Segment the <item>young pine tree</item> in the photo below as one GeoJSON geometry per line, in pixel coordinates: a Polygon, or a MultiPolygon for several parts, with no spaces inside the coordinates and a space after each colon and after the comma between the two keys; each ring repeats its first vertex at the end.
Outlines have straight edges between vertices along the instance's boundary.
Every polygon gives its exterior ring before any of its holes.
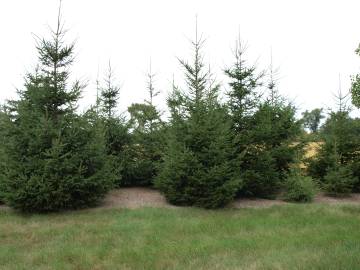
{"type": "Polygon", "coordinates": [[[82,85],[76,81],[71,87],[68,82],[69,68],[73,60],[74,44],[65,45],[59,9],[57,28],[52,33],[51,39],[40,39],[37,48],[39,55],[39,69],[33,74],[28,74],[24,90],[19,92],[19,99],[8,103],[6,116],[3,120],[5,142],[2,145],[4,169],[0,172],[0,192],[5,203],[19,210],[31,212],[55,211],[65,209],[86,207],[98,203],[101,199],[112,186],[114,178],[109,170],[105,152],[104,139],[101,132],[85,118],[75,112],[77,102],[80,96],[82,85]]]}
{"type": "Polygon", "coordinates": [[[222,207],[232,200],[238,188],[239,182],[232,169],[230,160],[232,151],[231,130],[224,107],[219,103],[217,95],[219,91],[219,86],[210,83],[208,72],[205,72],[200,50],[203,41],[197,37],[193,43],[194,58],[191,64],[185,61],[179,61],[184,68],[188,90],[183,92],[174,87],[173,94],[168,98],[168,103],[171,114],[171,119],[163,165],[156,180],[156,185],[165,195],[168,201],[177,205],[190,205],[208,208],[222,207]]]}

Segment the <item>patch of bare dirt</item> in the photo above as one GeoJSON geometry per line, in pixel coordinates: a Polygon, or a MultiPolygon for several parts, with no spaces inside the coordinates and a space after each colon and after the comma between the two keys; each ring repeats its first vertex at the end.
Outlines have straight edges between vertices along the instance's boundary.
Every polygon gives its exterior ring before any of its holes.
{"type": "Polygon", "coordinates": [[[319,203],[338,204],[344,203],[349,204],[359,204],[360,206],[360,193],[353,193],[346,197],[331,197],[326,195],[322,193],[321,193],[314,197],[314,203],[319,203]]]}
{"type": "MultiPolygon", "coordinates": [[[[100,207],[105,208],[129,208],[131,209],[145,207],[174,207],[166,201],[165,197],[158,191],[153,189],[145,188],[134,187],[132,188],[121,188],[110,192],[105,199],[103,203],[100,207]]],[[[279,200],[271,200],[255,198],[254,199],[244,198],[242,199],[238,199],[233,202],[228,206],[231,208],[263,208],[270,207],[274,205],[280,205],[287,204],[286,202],[279,200]]]]}
{"type": "MultiPolygon", "coordinates": [[[[125,208],[134,209],[143,207],[168,208],[174,208],[175,206],[169,204],[163,195],[158,191],[153,189],[136,187],[132,188],[122,188],[111,191],[106,197],[103,202],[98,208],[125,208]]],[[[266,208],[278,205],[285,205],[290,203],[277,199],[273,200],[254,198],[240,198],[242,199],[237,199],[228,206],[231,208],[266,208]]],[[[352,194],[348,197],[331,197],[321,193],[316,196],[313,203],[338,204],[353,204],[360,205],[360,193],[356,194],[352,194]]],[[[8,207],[4,205],[0,205],[0,209],[7,209],[8,207]]]]}
{"type": "MultiPolygon", "coordinates": [[[[116,190],[111,191],[104,201],[101,207],[106,208],[129,208],[131,209],[145,207],[175,207],[168,203],[163,195],[159,191],[147,188],[121,188],[116,190]]],[[[266,208],[278,205],[285,205],[290,203],[277,199],[273,200],[256,198],[240,198],[242,199],[237,199],[228,206],[231,208],[266,208]]],[[[314,203],[341,204],[356,204],[360,205],[360,194],[352,194],[348,197],[331,197],[324,194],[318,194],[314,199],[314,203]]]]}
{"type": "Polygon", "coordinates": [[[129,208],[131,209],[143,207],[175,207],[168,203],[163,195],[159,191],[147,188],[139,188],[122,188],[111,191],[106,197],[101,207],[108,208],[129,208]]]}

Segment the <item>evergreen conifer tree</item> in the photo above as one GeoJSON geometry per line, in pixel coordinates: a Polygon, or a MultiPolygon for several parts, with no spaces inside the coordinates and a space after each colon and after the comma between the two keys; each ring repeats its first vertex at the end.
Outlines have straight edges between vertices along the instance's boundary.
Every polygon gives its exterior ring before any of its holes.
{"type": "Polygon", "coordinates": [[[158,170],[163,152],[164,124],[161,119],[161,115],[159,111],[153,103],[154,99],[160,92],[155,89],[154,84],[154,75],[152,72],[150,62],[150,69],[147,75],[147,90],[150,98],[142,103],[134,103],[127,109],[130,114],[130,127],[132,131],[132,141],[129,149],[130,153],[130,159],[128,159],[127,168],[124,178],[123,185],[143,186],[152,185],[158,170]]]}
{"type": "Polygon", "coordinates": [[[111,65],[110,60],[109,63],[107,75],[105,79],[105,85],[102,89],[101,87],[100,102],[102,111],[105,116],[106,119],[111,119],[115,117],[116,108],[117,106],[120,93],[120,87],[114,83],[114,74],[111,65]]]}
{"type": "MultiPolygon", "coordinates": [[[[261,102],[254,116],[254,125],[251,134],[255,148],[253,152],[256,158],[253,161],[256,167],[260,165],[260,170],[255,169],[255,177],[252,179],[248,177],[244,189],[248,194],[264,197],[274,197],[280,189],[284,181],[288,175],[291,163],[295,162],[297,154],[300,153],[303,146],[298,140],[301,133],[301,123],[295,118],[296,109],[293,105],[280,95],[277,88],[276,73],[273,69],[271,54],[270,75],[269,82],[267,85],[268,94],[265,98],[264,102],[261,102]]],[[[249,171],[252,171],[251,165],[249,171]]]]}
{"type": "MultiPolygon", "coordinates": [[[[252,124],[252,117],[259,104],[260,96],[259,88],[262,84],[263,72],[257,72],[255,65],[248,65],[245,59],[245,52],[246,48],[240,38],[236,42],[234,53],[235,60],[232,66],[226,69],[225,72],[230,81],[229,83],[230,89],[227,94],[229,99],[228,104],[229,111],[232,118],[233,127],[237,137],[243,137],[252,124]]],[[[238,141],[243,141],[243,145],[247,145],[243,138],[238,138],[238,141]]]]}
{"type": "Polygon", "coordinates": [[[226,73],[230,79],[230,86],[228,106],[230,115],[232,119],[236,150],[234,166],[239,172],[243,181],[243,185],[240,190],[241,194],[245,195],[265,197],[273,197],[279,189],[281,180],[285,178],[290,164],[294,160],[295,150],[291,146],[292,142],[300,132],[300,126],[295,117],[295,111],[294,107],[287,103],[278,93],[271,60],[270,73],[270,79],[267,85],[268,94],[262,102],[259,96],[259,87],[262,85],[260,81],[263,76],[263,72],[256,76],[256,69],[252,66],[248,67],[245,62],[244,57],[244,52],[240,42],[235,51],[235,62],[232,68],[227,70],[226,73]]]}
{"type": "Polygon", "coordinates": [[[171,112],[171,121],[167,141],[167,148],[165,152],[164,162],[155,184],[165,195],[168,201],[177,205],[191,205],[208,208],[222,207],[232,200],[238,188],[239,182],[231,167],[231,156],[232,146],[230,125],[224,108],[218,100],[219,85],[209,84],[209,73],[205,71],[201,54],[202,39],[197,36],[193,44],[194,50],[193,64],[181,60],[180,62],[184,69],[188,91],[180,91],[176,86],[168,100],[168,104],[171,112]]]}
{"type": "Polygon", "coordinates": [[[129,146],[131,142],[131,137],[129,131],[129,125],[122,115],[117,114],[118,101],[120,97],[120,88],[116,81],[113,70],[109,61],[108,70],[104,80],[104,84],[99,86],[100,92],[98,102],[98,110],[100,113],[101,122],[104,127],[107,154],[112,164],[113,171],[117,178],[116,183],[118,185],[123,185],[123,182],[126,181],[126,176],[129,157],[129,146]]]}
{"type": "Polygon", "coordinates": [[[340,88],[338,94],[335,96],[337,109],[330,112],[329,116],[323,126],[320,134],[322,142],[316,156],[308,160],[308,171],[311,176],[320,181],[325,188],[332,193],[348,193],[352,186],[356,192],[360,190],[360,160],[359,156],[360,146],[359,134],[360,130],[360,123],[359,119],[354,119],[350,117],[350,108],[347,104],[348,99],[348,95],[343,95],[340,88]],[[344,185],[347,188],[343,189],[344,185]]]}
{"type": "Polygon", "coordinates": [[[53,211],[91,206],[99,202],[100,200],[112,186],[114,178],[109,170],[105,152],[104,138],[101,132],[86,117],[76,114],[76,104],[80,96],[83,85],[77,81],[69,87],[69,68],[73,61],[74,44],[64,45],[64,33],[61,22],[60,7],[57,26],[50,39],[40,39],[37,45],[39,56],[39,67],[35,73],[27,75],[24,91],[19,91],[19,99],[8,103],[6,116],[3,120],[5,141],[2,147],[4,168],[0,173],[0,192],[6,204],[20,210],[32,212],[53,211]]]}
{"type": "MultiPolygon", "coordinates": [[[[325,186],[327,186],[326,179],[330,179],[334,180],[333,177],[326,178],[326,174],[330,173],[333,175],[342,170],[350,171],[357,180],[352,182],[351,184],[357,192],[360,190],[360,164],[360,159],[358,154],[360,150],[360,142],[358,136],[360,129],[360,123],[359,119],[352,119],[349,114],[349,110],[342,105],[337,111],[332,111],[325,123],[320,134],[322,142],[316,156],[309,160],[308,169],[309,174],[325,186]]],[[[332,186],[336,187],[336,183],[333,180],[332,186]]],[[[335,187],[333,188],[332,192],[336,193],[335,187]]],[[[339,178],[339,183],[343,180],[339,178]]]]}
{"type": "Polygon", "coordinates": [[[244,46],[239,35],[239,37],[236,41],[235,48],[233,52],[235,60],[232,66],[225,69],[225,74],[228,78],[230,88],[227,93],[228,99],[227,106],[232,125],[234,146],[235,150],[233,154],[232,163],[233,168],[238,171],[245,183],[248,182],[246,178],[255,178],[247,171],[251,167],[255,170],[264,170],[260,168],[256,168],[262,163],[254,164],[253,160],[256,156],[254,152],[257,148],[253,141],[252,132],[255,124],[254,119],[254,115],[259,105],[260,101],[259,87],[262,86],[263,73],[258,73],[255,66],[248,65],[245,59],[245,54],[246,46],[244,46]]]}

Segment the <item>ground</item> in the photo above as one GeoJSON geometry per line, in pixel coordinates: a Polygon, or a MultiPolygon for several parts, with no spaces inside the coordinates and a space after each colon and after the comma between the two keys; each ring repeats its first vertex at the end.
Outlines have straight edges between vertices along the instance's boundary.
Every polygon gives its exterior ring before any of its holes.
{"type": "MultiPolygon", "coordinates": [[[[166,202],[165,198],[157,190],[146,188],[123,188],[111,191],[105,199],[103,204],[98,207],[103,208],[129,208],[131,209],[143,207],[161,207],[172,208],[175,207],[166,202]]],[[[228,206],[230,208],[257,208],[270,207],[276,205],[290,204],[281,200],[254,199],[246,198],[244,199],[238,199],[228,206]]],[[[353,194],[348,197],[342,197],[338,198],[326,196],[320,192],[315,198],[313,203],[340,204],[356,204],[360,205],[360,194],[353,194]]]]}
{"type": "Polygon", "coordinates": [[[112,191],[102,205],[93,209],[42,215],[21,215],[6,207],[0,208],[0,270],[17,269],[21,270],[70,269],[84,270],[101,269],[207,269],[287,269],[360,269],[360,196],[356,195],[345,199],[332,199],[319,194],[314,204],[296,204],[279,201],[257,200],[237,200],[226,209],[214,210],[206,210],[188,207],[171,207],[157,191],[143,188],[130,188],[112,191]]]}
{"type": "MultiPolygon", "coordinates": [[[[124,188],[113,190],[107,195],[102,204],[97,207],[102,209],[121,208],[135,209],[143,207],[166,208],[175,208],[175,206],[169,204],[158,190],[147,188],[134,187],[130,188],[124,188]]],[[[237,199],[227,207],[230,208],[265,208],[277,205],[286,205],[291,203],[283,201],[279,199],[273,200],[254,198],[244,198],[240,199],[237,199]]],[[[314,199],[313,204],[321,203],[333,205],[336,204],[343,204],[360,205],[360,194],[352,194],[347,197],[333,197],[327,196],[320,192],[314,199]]],[[[5,206],[0,204],[0,208],[8,208],[5,206]]]]}

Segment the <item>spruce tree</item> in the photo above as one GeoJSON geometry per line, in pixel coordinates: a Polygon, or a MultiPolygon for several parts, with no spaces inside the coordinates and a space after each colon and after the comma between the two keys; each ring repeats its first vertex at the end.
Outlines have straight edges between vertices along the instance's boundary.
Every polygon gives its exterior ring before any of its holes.
{"type": "Polygon", "coordinates": [[[100,119],[104,128],[107,154],[112,163],[112,167],[117,179],[116,182],[117,185],[123,185],[124,178],[126,178],[128,159],[129,161],[129,146],[131,142],[131,137],[129,131],[129,125],[121,114],[119,115],[117,112],[118,101],[120,97],[120,87],[117,82],[111,65],[109,60],[108,70],[105,77],[103,85],[97,82],[100,93],[97,104],[98,108],[97,110],[100,114],[100,119]]]}
{"type": "Polygon", "coordinates": [[[261,72],[257,72],[257,69],[255,65],[249,65],[245,59],[245,54],[246,46],[244,46],[239,35],[239,37],[236,41],[235,48],[233,52],[235,60],[232,65],[224,70],[229,80],[229,86],[230,88],[227,93],[228,100],[227,105],[232,126],[234,146],[234,151],[232,159],[232,167],[239,172],[245,184],[248,178],[255,178],[247,175],[251,174],[247,171],[250,167],[255,170],[263,170],[260,168],[256,168],[256,165],[261,166],[261,163],[255,164],[252,160],[257,156],[253,152],[257,149],[253,142],[251,131],[254,126],[254,115],[259,105],[260,93],[259,89],[263,84],[262,79],[264,74],[261,72]]]}
{"type": "Polygon", "coordinates": [[[19,100],[9,101],[5,120],[3,121],[5,142],[2,146],[4,168],[0,173],[0,192],[6,204],[23,211],[33,212],[54,211],[73,208],[81,208],[97,204],[112,186],[113,178],[107,164],[103,134],[86,118],[76,113],[76,104],[80,96],[83,85],[78,81],[69,87],[69,68],[73,62],[74,44],[64,45],[64,31],[62,27],[60,9],[59,10],[57,26],[50,39],[39,39],[37,46],[39,57],[39,67],[34,74],[28,74],[26,78],[25,89],[19,92],[19,100]]]}
{"type": "Polygon", "coordinates": [[[190,205],[208,208],[222,207],[232,200],[238,187],[239,182],[231,167],[231,155],[232,147],[230,123],[227,118],[225,108],[218,102],[219,85],[210,84],[209,73],[205,71],[201,53],[202,39],[196,36],[195,40],[192,44],[194,48],[194,58],[192,63],[180,60],[181,64],[185,71],[187,91],[180,91],[176,86],[168,100],[171,117],[163,166],[156,181],[156,185],[165,195],[168,201],[177,205],[190,205]]]}
{"type": "Polygon", "coordinates": [[[229,111],[232,121],[232,126],[234,133],[234,139],[236,146],[236,153],[234,157],[234,166],[239,172],[243,181],[243,185],[239,191],[240,195],[245,195],[265,197],[269,198],[274,197],[281,187],[281,181],[286,177],[290,164],[294,160],[295,150],[291,145],[300,131],[300,126],[295,117],[295,108],[286,102],[280,95],[277,90],[275,75],[272,66],[272,60],[270,67],[270,77],[267,86],[267,94],[262,100],[259,95],[261,83],[264,73],[259,73],[258,76],[254,66],[248,67],[244,59],[244,52],[240,42],[235,51],[235,62],[232,67],[225,72],[230,78],[230,87],[228,105],[229,111]]]}
{"type": "Polygon", "coordinates": [[[325,123],[322,132],[319,134],[322,142],[316,156],[309,160],[308,169],[310,175],[316,179],[317,179],[326,187],[326,176],[329,172],[333,173],[343,169],[350,170],[357,179],[352,185],[356,191],[360,191],[360,165],[360,161],[358,153],[360,150],[360,142],[358,136],[360,129],[360,123],[359,119],[352,119],[349,114],[349,111],[336,111],[330,113],[329,117],[325,123]]]}
{"type": "Polygon", "coordinates": [[[105,81],[104,87],[101,88],[100,100],[101,108],[102,111],[106,118],[107,119],[109,119],[114,118],[119,97],[120,93],[120,87],[114,83],[114,74],[110,61],[109,62],[108,69],[105,81]]]}
{"type": "Polygon", "coordinates": [[[234,53],[233,51],[235,60],[232,66],[226,69],[225,70],[225,74],[229,79],[229,83],[230,89],[227,94],[228,96],[228,106],[231,117],[232,117],[233,127],[237,137],[241,137],[248,130],[251,125],[251,119],[258,106],[260,98],[260,93],[259,88],[262,84],[263,72],[257,72],[257,69],[255,65],[248,65],[245,59],[245,54],[246,48],[240,38],[236,42],[234,53]]]}
{"type": "Polygon", "coordinates": [[[287,177],[291,164],[296,161],[296,156],[299,152],[302,146],[297,140],[301,132],[301,127],[300,122],[296,120],[295,116],[296,110],[291,104],[283,103],[284,102],[272,104],[265,102],[260,105],[258,110],[254,116],[254,125],[250,133],[253,141],[248,150],[248,157],[246,161],[247,166],[244,172],[244,178],[245,184],[242,190],[244,194],[269,198],[273,198],[280,189],[283,182],[287,177]]]}
{"type": "Polygon", "coordinates": [[[251,134],[255,148],[253,148],[256,157],[253,161],[256,165],[262,164],[255,177],[246,182],[249,184],[244,186],[244,190],[249,194],[258,196],[271,198],[276,196],[288,175],[291,164],[295,162],[303,146],[299,141],[301,130],[301,122],[295,118],[296,109],[293,105],[280,95],[277,86],[276,72],[274,72],[272,62],[272,56],[271,54],[270,75],[267,87],[268,93],[265,97],[265,101],[261,102],[254,116],[254,125],[251,134]]]}
{"type": "Polygon", "coordinates": [[[154,98],[160,93],[154,86],[154,75],[152,72],[150,62],[150,68],[147,77],[147,84],[148,98],[142,103],[133,103],[128,109],[130,116],[129,124],[132,131],[132,140],[129,149],[130,154],[124,175],[123,185],[142,186],[152,185],[158,170],[163,152],[164,124],[161,118],[161,114],[154,104],[154,98]]]}

